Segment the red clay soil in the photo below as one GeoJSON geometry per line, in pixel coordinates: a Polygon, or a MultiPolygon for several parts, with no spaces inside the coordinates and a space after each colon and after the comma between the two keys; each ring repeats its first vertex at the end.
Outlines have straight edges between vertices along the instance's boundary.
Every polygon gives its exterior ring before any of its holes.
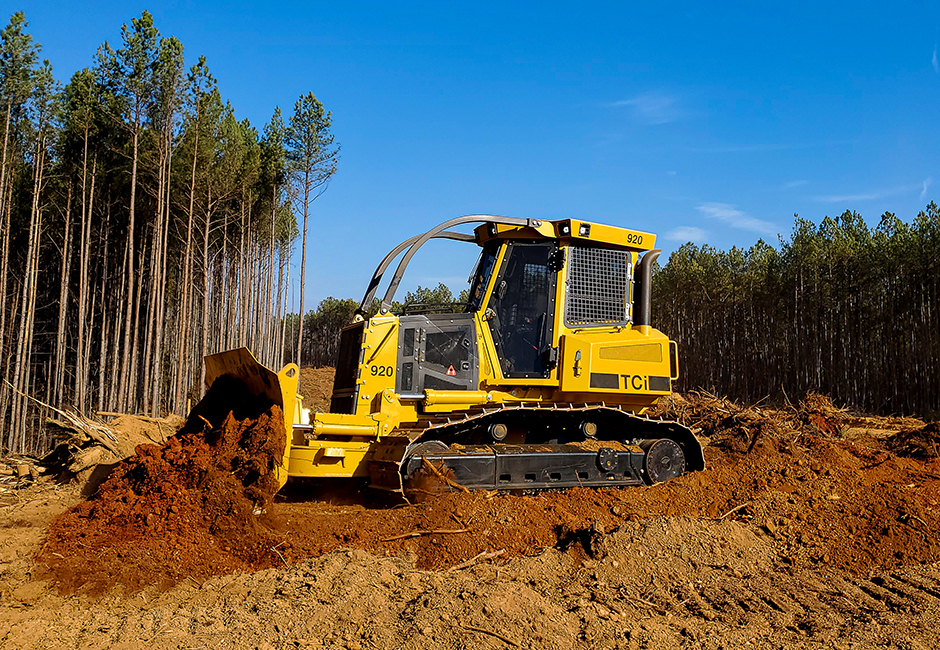
{"type": "MultiPolygon", "coordinates": [[[[647,488],[583,489],[533,495],[448,493],[420,505],[391,507],[354,482],[291,483],[269,507],[267,515],[255,516],[251,510],[271,492],[265,481],[277,448],[266,447],[281,420],[275,407],[256,420],[233,414],[204,434],[188,433],[162,447],[145,446],[104,486],[98,496],[68,512],[54,524],[40,560],[61,590],[94,592],[116,582],[132,590],[147,584],[168,586],[188,576],[199,580],[209,575],[264,568],[318,556],[341,547],[365,549],[373,553],[412,556],[419,568],[438,569],[455,566],[481,553],[502,552],[502,558],[534,555],[555,545],[583,555],[603,555],[603,546],[594,542],[624,523],[664,515],[705,519],[734,519],[753,524],[774,541],[784,561],[796,566],[828,565],[861,575],[905,565],[940,561],[940,460],[908,458],[890,451],[891,439],[863,436],[847,439],[822,434],[837,424],[820,427],[803,419],[798,409],[789,412],[744,408],[710,396],[671,404],[665,410],[696,429],[706,443],[707,470],[647,488]]],[[[690,563],[696,561],[695,549],[687,549],[690,563]]],[[[836,412],[840,428],[845,414],[836,412]]]]}
{"type": "Polygon", "coordinates": [[[797,442],[764,439],[748,454],[710,447],[706,450],[708,470],[648,488],[582,489],[528,496],[450,493],[420,506],[386,510],[316,501],[279,504],[276,509],[290,535],[290,557],[315,556],[342,546],[393,554],[414,553],[419,567],[434,569],[453,566],[482,552],[503,550],[506,557],[534,555],[549,546],[565,545],[571,534],[589,536],[594,528],[609,532],[625,521],[663,515],[715,519],[725,517],[754,522],[777,541],[785,557],[795,564],[826,564],[861,574],[877,569],[940,560],[940,542],[933,533],[940,525],[937,507],[940,500],[940,461],[926,465],[887,453],[877,439],[847,441],[805,437],[797,442]],[[467,530],[399,539],[392,539],[406,533],[425,533],[436,530],[467,530]]]}
{"type": "Polygon", "coordinates": [[[151,584],[168,587],[187,577],[198,578],[266,565],[276,542],[255,513],[267,509],[278,486],[272,471],[276,459],[282,456],[286,437],[281,409],[246,394],[240,385],[223,379],[217,382],[178,435],[163,445],[139,445],[134,456],[122,463],[92,498],[69,510],[53,522],[40,555],[40,563],[62,590],[98,593],[118,583],[132,590],[151,584]]]}

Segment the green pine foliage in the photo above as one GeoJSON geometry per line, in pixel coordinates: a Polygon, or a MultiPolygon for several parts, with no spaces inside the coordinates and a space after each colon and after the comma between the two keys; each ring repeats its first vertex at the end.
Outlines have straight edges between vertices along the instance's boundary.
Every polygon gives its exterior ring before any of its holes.
{"type": "Polygon", "coordinates": [[[320,193],[336,168],[338,148],[329,129],[331,116],[311,93],[301,97],[305,114],[291,118],[289,127],[278,108],[263,130],[240,118],[223,96],[204,56],[187,71],[181,41],[161,35],[152,15],[146,11],[123,26],[119,42],[103,44],[62,89],[29,33],[25,14],[17,11],[0,33],[0,451],[35,452],[49,446],[42,426],[47,413],[25,395],[90,414],[97,410],[162,414],[184,411],[203,391],[203,355],[247,345],[263,363],[276,368],[293,359],[288,316],[291,251],[300,233],[297,218],[298,175],[306,164],[308,188],[320,193]]]}
{"type": "Polygon", "coordinates": [[[909,224],[886,212],[875,228],[868,227],[860,214],[849,210],[836,218],[826,218],[818,225],[797,217],[790,238],[781,240],[779,251],[761,241],[747,250],[724,251],[692,244],[683,245],[653,277],[654,324],[678,342],[680,353],[680,390],[702,388],[745,401],[768,397],[797,399],[809,390],[827,394],[839,402],[868,411],[936,415],[940,407],[940,257],[940,209],[933,201],[909,224]]]}

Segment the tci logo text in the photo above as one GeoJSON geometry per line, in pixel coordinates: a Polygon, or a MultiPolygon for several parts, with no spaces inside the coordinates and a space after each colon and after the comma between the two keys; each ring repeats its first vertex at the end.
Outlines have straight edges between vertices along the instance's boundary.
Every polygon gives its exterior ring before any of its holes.
{"type": "Polygon", "coordinates": [[[649,390],[648,376],[621,374],[620,376],[623,380],[623,387],[626,391],[630,389],[637,390],[649,390]]]}

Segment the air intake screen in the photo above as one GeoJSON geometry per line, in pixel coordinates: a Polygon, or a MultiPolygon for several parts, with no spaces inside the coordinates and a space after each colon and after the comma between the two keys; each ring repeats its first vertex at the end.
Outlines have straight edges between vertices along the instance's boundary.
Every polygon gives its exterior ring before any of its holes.
{"type": "Polygon", "coordinates": [[[630,294],[632,282],[632,266],[630,252],[580,246],[570,246],[567,270],[567,295],[565,313],[566,324],[570,327],[610,325],[624,325],[631,321],[630,305],[630,294]]]}

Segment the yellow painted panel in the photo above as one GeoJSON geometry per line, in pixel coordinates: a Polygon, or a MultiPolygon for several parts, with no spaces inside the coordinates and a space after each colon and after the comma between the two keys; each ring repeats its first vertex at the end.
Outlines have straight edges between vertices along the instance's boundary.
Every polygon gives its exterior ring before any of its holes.
{"type": "Polygon", "coordinates": [[[299,366],[292,363],[282,368],[277,374],[278,384],[282,393],[283,411],[286,435],[284,455],[280,462],[275,469],[278,482],[281,487],[286,483],[289,472],[289,460],[293,428],[293,423],[301,421],[302,413],[302,400],[298,393],[300,373],[299,366]]]}
{"type": "Polygon", "coordinates": [[[572,219],[571,224],[571,237],[603,244],[612,244],[629,248],[635,250],[650,250],[655,247],[656,234],[629,229],[572,219]],[[580,226],[583,224],[590,226],[590,234],[586,237],[580,236],[580,226]]]}
{"type": "Polygon", "coordinates": [[[356,414],[371,413],[373,405],[373,399],[387,389],[394,390],[397,372],[398,352],[398,333],[399,319],[393,315],[369,319],[363,333],[363,356],[359,371],[359,399],[354,408],[356,414]]]}
{"type": "Polygon", "coordinates": [[[372,445],[368,443],[354,443],[339,441],[314,441],[308,446],[292,446],[290,455],[289,474],[294,477],[318,477],[323,478],[368,477],[368,461],[371,456],[372,445]]]}
{"type": "Polygon", "coordinates": [[[668,340],[663,334],[653,331],[653,335],[647,336],[634,329],[625,329],[618,332],[608,330],[602,331],[582,331],[577,334],[566,334],[562,337],[560,371],[560,388],[563,393],[586,393],[610,395],[611,399],[625,395],[661,395],[670,391],[651,387],[650,377],[654,378],[651,386],[661,385],[662,379],[670,377],[670,363],[661,353],[662,347],[668,344],[668,340]],[[634,347],[655,347],[659,350],[658,359],[632,359],[612,358],[608,352],[602,355],[600,351],[629,347],[624,345],[624,341],[635,341],[634,347]],[[618,347],[612,343],[622,343],[618,347]]]}
{"type": "Polygon", "coordinates": [[[599,347],[598,352],[599,359],[612,360],[647,362],[662,362],[663,358],[662,349],[662,345],[658,343],[652,344],[631,345],[599,347]]]}

